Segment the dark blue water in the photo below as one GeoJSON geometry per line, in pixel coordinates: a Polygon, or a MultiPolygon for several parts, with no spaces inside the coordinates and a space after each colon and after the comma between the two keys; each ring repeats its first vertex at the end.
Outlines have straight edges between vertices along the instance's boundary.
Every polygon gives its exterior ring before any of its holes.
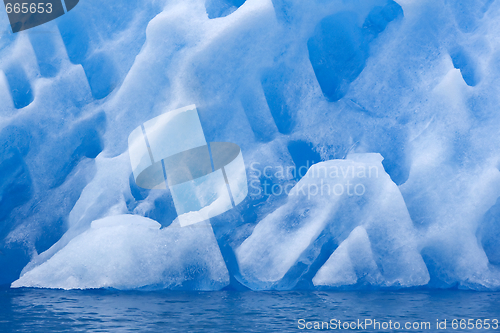
{"type": "MultiPolygon", "coordinates": [[[[500,319],[500,293],[483,293],[459,291],[366,292],[130,292],[108,291],[59,291],[26,289],[22,290],[0,290],[0,332],[127,332],[131,331],[142,332],[292,332],[311,331],[304,326],[314,327],[313,321],[326,321],[332,324],[331,319],[349,322],[354,321],[377,320],[380,324],[411,323],[411,325],[429,322],[431,327],[406,330],[402,327],[398,332],[427,332],[446,331],[436,329],[436,320],[442,321],[447,320],[447,332],[485,332],[500,331],[500,327],[495,330],[494,319],[500,319]],[[461,329],[457,320],[458,329],[452,329],[452,319],[474,319],[474,329],[461,329]],[[478,329],[485,319],[489,319],[490,329],[478,329]]],[[[394,329],[366,327],[350,331],[398,331],[394,329]]]]}

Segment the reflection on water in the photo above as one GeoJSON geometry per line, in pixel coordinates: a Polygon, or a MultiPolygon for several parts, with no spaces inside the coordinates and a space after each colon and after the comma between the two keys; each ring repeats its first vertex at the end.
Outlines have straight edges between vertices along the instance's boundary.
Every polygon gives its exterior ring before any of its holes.
{"type": "Polygon", "coordinates": [[[64,291],[23,289],[25,290],[0,290],[0,332],[55,332],[68,331],[103,332],[107,331],[174,332],[280,332],[307,331],[298,329],[298,320],[317,321],[329,321],[333,319],[348,321],[375,319],[379,321],[406,322],[424,321],[433,323],[431,331],[435,331],[436,320],[448,319],[448,331],[460,332],[451,328],[451,320],[456,319],[500,319],[500,293],[483,293],[459,291],[365,292],[236,292],[231,291],[213,292],[132,292],[110,291],[64,291]]]}

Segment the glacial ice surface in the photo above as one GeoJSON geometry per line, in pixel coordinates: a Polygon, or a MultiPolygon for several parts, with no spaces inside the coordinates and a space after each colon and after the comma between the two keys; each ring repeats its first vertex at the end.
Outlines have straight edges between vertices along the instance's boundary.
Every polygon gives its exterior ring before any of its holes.
{"type": "Polygon", "coordinates": [[[334,160],[315,164],[290,192],[286,203],[260,221],[251,234],[236,251],[242,282],[253,289],[289,289],[312,276],[314,285],[350,285],[357,282],[385,286],[418,286],[428,284],[429,275],[423,260],[417,250],[416,233],[399,189],[385,172],[380,154],[353,154],[342,160],[334,160]],[[350,276],[337,276],[348,274],[340,271],[351,269],[350,276]],[[321,268],[322,259],[330,257],[321,268]]]}
{"type": "Polygon", "coordinates": [[[208,224],[199,224],[195,227],[182,228],[177,224],[160,230],[161,225],[153,220],[133,215],[117,215],[92,222],[91,228],[73,239],[61,250],[44,263],[28,272],[12,284],[12,287],[37,287],[71,289],[105,288],[126,289],[140,288],[159,289],[218,290],[229,284],[229,275],[211,228],[208,224]]]}
{"type": "MultiPolygon", "coordinates": [[[[330,0],[177,0],[109,1],[86,0],[58,20],[12,35],[5,10],[0,13],[0,285],[70,288],[272,289],[427,288],[500,289],[500,126],[500,65],[500,2],[488,0],[330,0]],[[235,209],[211,219],[204,229],[179,229],[171,192],[140,189],[134,182],[127,149],[127,139],[132,130],[162,113],[196,103],[207,142],[233,142],[241,147],[249,182],[249,196],[235,209]],[[367,192],[361,196],[304,196],[299,188],[321,184],[321,178],[277,173],[280,168],[316,170],[324,166],[360,166],[376,166],[380,177],[360,179],[367,192]],[[271,189],[290,189],[299,195],[273,194],[271,189]]],[[[351,179],[347,176],[322,179],[331,185],[351,179]]]]}

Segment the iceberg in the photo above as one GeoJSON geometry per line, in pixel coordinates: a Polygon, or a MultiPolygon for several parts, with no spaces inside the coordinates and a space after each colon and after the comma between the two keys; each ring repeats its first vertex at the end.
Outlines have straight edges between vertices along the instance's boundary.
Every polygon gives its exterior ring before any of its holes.
{"type": "MultiPolygon", "coordinates": [[[[455,288],[475,290],[500,290],[500,185],[499,40],[500,2],[488,0],[375,0],[357,1],[335,0],[179,0],[109,1],[86,0],[50,22],[13,35],[7,14],[0,15],[0,193],[0,286],[74,289],[78,288],[237,290],[455,288]],[[181,227],[175,203],[182,201],[175,190],[142,188],[136,183],[128,149],[128,137],[137,128],[160,115],[195,103],[206,142],[228,142],[240,147],[245,169],[230,188],[234,194],[248,181],[248,196],[236,196],[237,205],[224,204],[218,216],[203,212],[192,221],[209,218],[199,226],[181,227]]],[[[231,164],[226,172],[236,172],[231,164]]]]}

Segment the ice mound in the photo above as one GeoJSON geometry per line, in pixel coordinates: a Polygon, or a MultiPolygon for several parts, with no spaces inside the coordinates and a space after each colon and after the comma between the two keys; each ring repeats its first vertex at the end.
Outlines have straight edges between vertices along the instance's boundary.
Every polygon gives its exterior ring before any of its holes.
{"type": "Polygon", "coordinates": [[[305,276],[314,275],[320,260],[331,247],[324,246],[326,241],[333,240],[333,248],[338,247],[312,281],[317,285],[338,285],[338,280],[345,279],[343,285],[354,284],[358,278],[367,277],[366,282],[379,286],[415,286],[427,284],[429,275],[417,248],[418,242],[416,233],[399,189],[385,172],[382,166],[382,157],[378,154],[353,154],[342,160],[336,160],[315,164],[290,192],[286,203],[263,219],[236,251],[241,275],[241,282],[253,289],[294,288],[305,276]],[[343,272],[344,276],[338,271],[348,269],[351,264],[351,272],[343,272]]]}
{"type": "Polygon", "coordinates": [[[384,285],[384,280],[374,258],[369,238],[365,228],[359,226],[354,229],[349,236],[335,251],[321,268],[312,280],[315,286],[349,286],[358,283],[359,278],[363,279],[367,284],[374,285],[384,285]]]}
{"type": "Polygon", "coordinates": [[[13,288],[26,287],[72,289],[106,288],[127,289],[135,289],[139,288],[154,289],[218,290],[229,284],[229,275],[210,226],[206,224],[185,228],[175,225],[160,230],[161,225],[153,220],[134,215],[119,215],[92,222],[91,228],[73,239],[60,251],[44,263],[28,272],[12,284],[13,288]]]}

